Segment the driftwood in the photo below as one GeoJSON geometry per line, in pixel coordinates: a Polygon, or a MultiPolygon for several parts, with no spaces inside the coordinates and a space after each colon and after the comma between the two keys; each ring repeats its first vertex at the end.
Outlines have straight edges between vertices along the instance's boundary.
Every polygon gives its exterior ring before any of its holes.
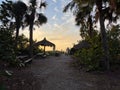
{"type": "Polygon", "coordinates": [[[31,63],[33,58],[31,58],[24,61],[25,66],[27,63],[31,63]]]}
{"type": "Polygon", "coordinates": [[[22,66],[26,66],[26,65],[31,63],[33,58],[32,56],[32,58],[28,58],[28,56],[19,56],[17,57],[21,62],[20,66],[21,65],[22,66]]]}

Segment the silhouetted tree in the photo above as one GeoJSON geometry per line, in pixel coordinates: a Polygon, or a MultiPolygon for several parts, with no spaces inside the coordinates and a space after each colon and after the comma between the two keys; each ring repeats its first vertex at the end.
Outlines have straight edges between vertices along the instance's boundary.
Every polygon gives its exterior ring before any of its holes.
{"type": "Polygon", "coordinates": [[[40,26],[41,25],[47,22],[47,19],[43,14],[36,11],[38,9],[42,9],[44,7],[45,8],[47,4],[46,3],[45,1],[41,0],[40,0],[40,4],[38,6],[37,0],[30,0],[29,5],[28,13],[27,13],[25,17],[26,17],[25,22],[27,22],[23,25],[25,26],[29,26],[30,34],[30,39],[29,37],[30,45],[30,55],[32,58],[33,52],[33,33],[34,25],[40,26]]]}
{"type": "Polygon", "coordinates": [[[0,19],[3,25],[4,23],[4,26],[9,26],[11,29],[11,27],[14,28],[12,27],[16,28],[15,44],[15,48],[17,48],[17,43],[19,32],[20,27],[22,23],[23,18],[26,12],[27,8],[26,4],[20,1],[15,2],[9,1],[5,0],[7,1],[4,1],[2,2],[0,12],[1,12],[0,16],[1,18],[0,19]]]}
{"type": "Polygon", "coordinates": [[[110,60],[109,56],[109,52],[107,40],[106,31],[104,23],[106,19],[108,19],[110,24],[112,21],[116,21],[118,18],[119,13],[120,15],[120,1],[118,0],[73,0],[65,7],[64,11],[66,12],[69,8],[70,9],[72,10],[74,15],[76,16],[76,20],[77,24],[78,25],[82,24],[80,25],[86,24],[83,22],[87,19],[88,22],[89,20],[89,29],[92,30],[92,24],[93,22],[97,22],[99,19],[100,27],[101,35],[102,43],[104,54],[105,63],[106,69],[110,70],[109,69],[109,58],[110,60]],[[95,14],[96,15],[91,18],[92,15],[91,14],[92,10],[93,11],[95,14]],[[94,9],[95,9],[94,12],[93,9],[94,9]]]}
{"type": "Polygon", "coordinates": [[[19,1],[15,3],[13,3],[12,10],[13,17],[15,18],[16,31],[16,35],[15,40],[16,44],[15,47],[17,47],[17,43],[19,32],[19,30],[21,26],[23,18],[26,12],[27,8],[26,4],[20,1],[19,1]]]}

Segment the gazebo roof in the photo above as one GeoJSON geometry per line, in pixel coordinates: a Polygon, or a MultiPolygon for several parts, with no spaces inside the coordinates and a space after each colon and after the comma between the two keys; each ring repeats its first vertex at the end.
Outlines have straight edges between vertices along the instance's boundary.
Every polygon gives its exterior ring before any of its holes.
{"type": "Polygon", "coordinates": [[[45,37],[44,39],[34,44],[34,46],[40,46],[38,45],[44,46],[48,46],[53,47],[51,46],[56,47],[54,46],[56,45],[51,42],[47,40],[46,39],[45,37]]]}
{"type": "Polygon", "coordinates": [[[75,47],[72,48],[76,49],[85,48],[89,48],[90,46],[90,44],[86,41],[84,40],[79,43],[73,46],[75,47]]]}

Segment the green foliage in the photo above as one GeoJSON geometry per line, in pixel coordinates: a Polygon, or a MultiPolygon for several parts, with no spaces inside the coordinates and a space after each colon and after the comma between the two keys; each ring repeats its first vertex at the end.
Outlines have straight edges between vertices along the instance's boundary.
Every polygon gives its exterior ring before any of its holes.
{"type": "Polygon", "coordinates": [[[0,90],[6,90],[4,85],[2,84],[0,84],[0,90]]]}
{"type": "Polygon", "coordinates": [[[11,54],[14,54],[14,52],[13,45],[14,47],[13,42],[14,42],[13,39],[12,35],[12,31],[6,28],[5,30],[5,28],[1,28],[0,31],[0,58],[3,60],[11,60],[15,57],[11,54]]]}
{"type": "Polygon", "coordinates": [[[0,28],[0,60],[3,60],[8,62],[11,63],[15,60],[16,56],[15,57],[14,46],[14,38],[12,37],[13,33],[11,29],[10,31],[8,28],[0,28]]]}
{"type": "MultiPolygon", "coordinates": [[[[97,34],[93,34],[95,35],[91,38],[88,36],[85,37],[86,41],[87,41],[91,44],[90,48],[85,49],[87,48],[85,48],[79,49],[74,55],[80,59],[76,62],[80,64],[78,65],[84,65],[87,69],[88,70],[102,70],[100,69],[104,70],[104,65],[103,52],[101,41],[100,35],[99,33],[95,33],[97,34]]],[[[110,54],[111,61],[110,59],[111,70],[112,68],[112,66],[120,65],[120,30],[119,26],[113,26],[112,29],[107,32],[108,40],[108,42],[110,54]]]]}
{"type": "Polygon", "coordinates": [[[17,46],[17,52],[18,56],[20,54],[27,54],[25,53],[29,51],[26,49],[28,46],[28,42],[29,42],[28,38],[26,38],[23,34],[19,36],[18,35],[17,46]]]}
{"type": "Polygon", "coordinates": [[[35,56],[38,52],[39,53],[43,52],[42,49],[38,48],[40,47],[35,47],[34,45],[33,49],[33,53],[35,56]]]}
{"type": "Polygon", "coordinates": [[[120,64],[120,28],[117,24],[117,26],[113,26],[111,30],[109,31],[108,32],[108,37],[110,50],[111,60],[111,64],[120,64]]]}
{"type": "Polygon", "coordinates": [[[100,39],[99,35],[94,36],[91,40],[91,38],[87,37],[87,41],[91,44],[90,48],[83,48],[79,50],[75,53],[75,56],[79,58],[80,64],[84,65],[87,69],[88,70],[94,70],[102,68],[98,66],[100,65],[99,64],[101,60],[103,50],[102,50],[101,46],[100,39]]]}
{"type": "MultiPolygon", "coordinates": [[[[17,45],[17,55],[29,55],[29,40],[26,36],[22,34],[22,36],[21,34],[18,38],[17,45]]],[[[35,47],[34,45],[33,50],[33,54],[36,54],[41,52],[41,48],[40,50],[39,47],[35,47]]],[[[33,41],[33,43],[36,43],[36,41],[33,41]]]]}

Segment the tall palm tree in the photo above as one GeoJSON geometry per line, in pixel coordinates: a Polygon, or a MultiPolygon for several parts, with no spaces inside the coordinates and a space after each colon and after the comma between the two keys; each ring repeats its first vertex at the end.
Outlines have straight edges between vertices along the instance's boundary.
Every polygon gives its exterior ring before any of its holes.
{"type": "MultiPolygon", "coordinates": [[[[110,22],[111,23],[112,21],[116,21],[116,18],[117,20],[119,13],[120,15],[120,1],[118,0],[73,0],[65,7],[64,11],[66,11],[70,8],[73,12],[76,17],[76,22],[79,24],[77,25],[81,24],[81,26],[84,22],[83,21],[87,19],[88,19],[87,21],[89,21],[89,17],[91,12],[92,12],[93,8],[95,8],[96,5],[96,10],[94,11],[95,15],[95,21],[98,21],[99,18],[100,26],[101,36],[103,48],[104,54],[105,63],[106,69],[109,69],[110,68],[109,63],[109,51],[107,41],[106,31],[104,23],[107,18],[110,22]],[[115,16],[113,16],[113,13],[115,13],[115,16]],[[88,6],[89,10],[87,8],[88,6]]],[[[92,23],[90,26],[90,31],[91,29],[92,23]]],[[[90,21],[89,24],[91,23],[90,21]]]]}
{"type": "Polygon", "coordinates": [[[29,40],[30,44],[30,57],[32,57],[33,53],[33,29],[34,25],[40,26],[41,25],[47,22],[47,20],[46,16],[45,16],[41,13],[39,13],[35,10],[40,9],[42,9],[42,7],[46,7],[46,2],[43,2],[43,0],[40,0],[40,5],[38,5],[37,0],[30,0],[29,4],[29,8],[28,12],[25,17],[26,17],[25,22],[26,22],[25,26],[28,25],[29,26],[30,36],[29,40]]]}
{"type": "Polygon", "coordinates": [[[17,47],[17,43],[19,32],[20,26],[21,28],[22,20],[26,12],[27,8],[26,4],[20,1],[15,2],[17,3],[13,3],[12,8],[12,14],[15,19],[16,31],[15,44],[16,49],[17,47]]]}

